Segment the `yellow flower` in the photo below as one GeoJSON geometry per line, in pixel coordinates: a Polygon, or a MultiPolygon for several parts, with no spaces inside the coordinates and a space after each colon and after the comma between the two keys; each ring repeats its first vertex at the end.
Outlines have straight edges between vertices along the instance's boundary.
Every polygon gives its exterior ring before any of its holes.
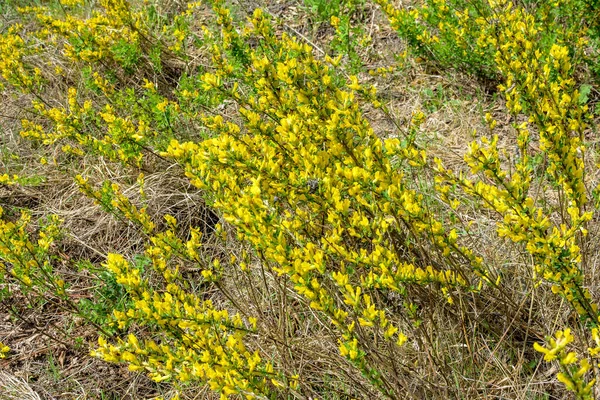
{"type": "Polygon", "coordinates": [[[7,346],[0,342],[0,359],[6,358],[11,349],[7,346]]]}
{"type": "Polygon", "coordinates": [[[335,28],[339,28],[338,27],[340,23],[340,18],[334,15],[332,15],[330,21],[331,25],[335,28]]]}
{"type": "Polygon", "coordinates": [[[165,112],[166,108],[169,104],[169,101],[165,99],[165,100],[160,103],[157,104],[156,107],[159,111],[164,112],[165,112]]]}

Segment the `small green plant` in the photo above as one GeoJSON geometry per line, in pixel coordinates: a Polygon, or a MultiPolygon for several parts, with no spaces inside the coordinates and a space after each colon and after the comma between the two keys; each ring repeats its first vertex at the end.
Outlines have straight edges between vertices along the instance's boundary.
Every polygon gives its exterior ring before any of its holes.
{"type": "Polygon", "coordinates": [[[129,305],[129,299],[125,287],[117,282],[115,276],[109,272],[105,271],[98,271],[96,287],[90,294],[90,298],[83,298],[78,303],[78,309],[82,316],[91,321],[101,326],[105,327],[105,330],[110,333],[116,333],[118,329],[116,325],[111,324],[114,310],[121,311],[125,310],[129,305]]]}

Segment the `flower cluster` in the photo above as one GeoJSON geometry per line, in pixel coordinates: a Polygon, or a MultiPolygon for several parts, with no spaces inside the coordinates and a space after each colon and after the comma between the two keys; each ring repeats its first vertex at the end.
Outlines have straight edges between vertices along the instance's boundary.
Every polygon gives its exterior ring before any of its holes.
{"type": "Polygon", "coordinates": [[[129,334],[126,339],[119,339],[114,343],[109,343],[103,336],[98,339],[99,346],[91,354],[111,362],[126,362],[131,371],[145,371],[156,382],[168,380],[181,382],[196,381],[205,382],[223,398],[239,393],[248,398],[262,398],[273,386],[295,388],[297,384],[292,378],[288,379],[275,372],[272,364],[262,359],[258,351],[250,351],[244,343],[244,337],[256,330],[256,319],[251,319],[245,322],[239,314],[230,315],[226,309],[219,309],[209,300],[205,300],[186,287],[177,270],[169,264],[174,250],[163,237],[157,236],[152,239],[157,245],[147,247],[147,253],[151,260],[153,269],[161,274],[164,281],[163,289],[150,281],[119,254],[109,254],[105,267],[115,275],[118,283],[124,285],[131,297],[131,306],[123,311],[114,310],[114,319],[121,329],[133,325],[155,327],[158,337],[139,340],[135,334],[129,334]]]}
{"type": "MultiPolygon", "coordinates": [[[[96,191],[87,180],[78,174],[75,179],[81,191],[98,204],[105,208],[106,211],[139,225],[142,229],[144,233],[149,234],[153,233],[155,226],[146,212],[146,207],[139,208],[132,203],[129,198],[122,194],[118,184],[105,181],[101,189],[96,191]]],[[[141,196],[144,197],[143,188],[143,173],[138,179],[141,184],[140,189],[141,196]]]]}
{"type": "MultiPolygon", "coordinates": [[[[237,228],[238,238],[250,242],[273,271],[288,277],[297,292],[307,298],[312,308],[325,314],[341,333],[340,352],[356,365],[380,387],[387,385],[381,376],[385,371],[372,372],[368,342],[377,337],[402,345],[407,339],[391,318],[383,303],[375,301],[375,292],[402,292],[410,285],[439,286],[449,299],[454,286],[467,289],[476,283],[464,273],[458,258],[466,259],[467,266],[483,271],[482,260],[471,250],[459,244],[457,231],[449,230],[428,211],[422,196],[413,189],[402,169],[422,167],[426,160],[425,152],[396,138],[382,140],[376,136],[357,104],[358,98],[373,98],[372,88],[363,87],[354,76],[345,86],[332,70],[335,60],[318,61],[311,48],[288,35],[275,36],[268,20],[260,10],[255,11],[249,26],[240,33],[234,28],[226,10],[216,8],[221,19],[223,44],[257,40],[261,50],[243,46],[247,53],[228,54],[226,47],[218,41],[212,48],[216,71],[203,74],[204,90],[236,100],[242,125],[218,116],[204,116],[204,124],[217,135],[201,143],[173,141],[164,155],[179,160],[194,186],[210,192],[214,207],[221,211],[225,220],[237,228]],[[441,257],[455,261],[448,266],[431,265],[416,256],[409,242],[401,239],[407,227],[413,235],[437,248],[441,257]]],[[[416,132],[424,117],[416,112],[410,128],[416,132]]]]}
{"type": "Polygon", "coordinates": [[[59,229],[60,221],[57,216],[50,216],[42,225],[36,235],[31,234],[31,214],[24,211],[17,220],[13,221],[4,215],[4,211],[0,206],[0,281],[12,280],[17,283],[23,291],[27,292],[31,291],[36,294],[50,293],[61,298],[66,296],[64,282],[60,277],[53,273],[52,256],[52,245],[61,233],[59,229]]]}
{"type": "MultiPolygon", "coordinates": [[[[590,118],[587,106],[581,102],[574,75],[574,65],[587,42],[582,31],[572,26],[550,42],[543,36],[556,28],[543,7],[535,14],[506,0],[489,2],[477,9],[466,8],[462,14],[436,1],[430,6],[434,14],[454,13],[459,20],[451,24],[455,29],[453,37],[445,40],[462,47],[473,43],[466,34],[478,32],[474,54],[485,56],[489,66],[493,67],[502,83],[498,87],[505,98],[507,110],[516,118],[524,113],[529,120],[515,125],[518,153],[514,167],[507,168],[498,148],[498,136],[471,143],[464,160],[474,175],[479,174],[481,179],[473,179],[445,168],[441,160],[437,160],[438,181],[442,187],[459,186],[468,195],[479,200],[481,205],[498,213],[502,219],[498,224],[497,234],[522,245],[533,256],[535,274],[553,285],[552,291],[564,297],[585,322],[593,326],[598,324],[598,309],[584,283],[581,253],[581,244],[587,235],[586,224],[591,220],[585,183],[583,132],[590,118]],[[559,206],[562,210],[559,221],[554,215],[556,208],[539,204],[529,190],[535,177],[532,159],[540,154],[546,158],[544,185],[554,188],[562,199],[559,206]],[[532,130],[540,136],[537,154],[531,154],[532,130]],[[469,27],[468,20],[480,28],[469,27]]],[[[406,29],[407,11],[397,10],[383,1],[385,10],[402,35],[406,29]]],[[[559,379],[582,396],[588,392],[593,384],[580,388],[577,382],[579,372],[574,375],[559,375],[559,379]]],[[[424,20],[431,24],[430,11],[426,9],[412,12],[412,21],[424,20]]],[[[439,43],[438,37],[422,34],[418,39],[420,43],[439,43]]],[[[486,119],[492,132],[497,122],[488,114],[486,119]]],[[[440,35],[445,32],[445,22],[440,22],[438,27],[440,35]]],[[[582,360],[582,374],[589,368],[587,361],[582,360]]],[[[434,54],[442,56],[434,46],[434,54]]],[[[545,359],[551,362],[550,352],[545,359]]],[[[562,351],[556,346],[553,351],[562,351]]]]}
{"type": "Polygon", "coordinates": [[[57,9],[46,5],[24,7],[17,9],[22,18],[30,21],[27,32],[22,25],[13,25],[0,35],[0,50],[3,61],[0,67],[0,75],[6,88],[32,99],[33,111],[22,122],[22,136],[50,146],[60,143],[62,152],[72,155],[94,154],[127,165],[141,166],[145,156],[166,145],[170,138],[165,133],[173,130],[178,118],[187,118],[189,112],[193,116],[197,104],[180,109],[177,101],[170,101],[156,90],[157,84],[170,85],[175,78],[168,76],[179,73],[165,61],[181,62],[173,52],[172,38],[177,42],[176,47],[189,40],[189,33],[185,27],[191,17],[191,12],[200,4],[192,4],[173,21],[153,21],[150,12],[144,8],[136,9],[126,0],[107,0],[101,2],[88,13],[84,2],[71,1],[57,9]],[[57,81],[68,75],[82,75],[82,86],[59,88],[64,96],[46,95],[58,86],[57,81]],[[46,52],[41,52],[37,42],[45,43],[46,52]],[[186,31],[184,35],[174,25],[186,31]],[[50,61],[44,59],[52,54],[50,61]],[[159,36],[156,30],[163,31],[159,36]]]}
{"type": "MultiPolygon", "coordinates": [[[[487,79],[503,79],[498,75],[495,54],[500,47],[489,43],[497,38],[517,39],[522,35],[504,36],[501,32],[507,20],[518,18],[520,3],[507,0],[477,0],[473,1],[453,0],[449,1],[435,0],[428,0],[416,5],[397,8],[388,0],[376,0],[390,21],[393,28],[408,41],[414,51],[421,56],[431,59],[445,67],[457,68],[487,79]],[[511,11],[516,11],[515,15],[511,15],[511,11]],[[498,13],[503,8],[505,12],[498,13]]],[[[574,0],[564,0],[551,3],[543,3],[527,9],[535,21],[535,29],[539,30],[540,40],[537,44],[542,47],[555,42],[563,43],[573,49],[582,49],[580,38],[586,35],[598,36],[597,7],[593,2],[574,0]]],[[[597,62],[591,57],[579,54],[591,67],[597,62]]],[[[519,25],[523,31],[532,28],[531,24],[519,25]]],[[[506,54],[519,54],[509,52],[507,48],[502,48],[506,54]]]]}
{"type": "MultiPolygon", "coordinates": [[[[16,24],[9,27],[0,37],[0,56],[2,60],[0,63],[0,77],[9,84],[18,88],[27,93],[39,87],[43,80],[40,69],[24,61],[29,57],[36,54],[36,50],[20,35],[21,25],[16,24]]],[[[4,84],[0,81],[0,89],[4,89],[4,84]]]]}
{"type": "Polygon", "coordinates": [[[549,338],[547,347],[542,346],[537,343],[534,346],[537,351],[543,354],[546,361],[558,360],[561,371],[557,376],[558,380],[564,384],[568,390],[574,392],[578,399],[585,400],[590,400],[594,398],[593,389],[595,382],[595,378],[586,382],[586,375],[592,367],[586,358],[580,360],[575,352],[569,352],[566,347],[574,341],[570,328],[556,333],[554,338],[549,338]]]}
{"type": "Polygon", "coordinates": [[[10,347],[0,342],[0,359],[5,358],[6,358],[10,351],[10,347]]]}

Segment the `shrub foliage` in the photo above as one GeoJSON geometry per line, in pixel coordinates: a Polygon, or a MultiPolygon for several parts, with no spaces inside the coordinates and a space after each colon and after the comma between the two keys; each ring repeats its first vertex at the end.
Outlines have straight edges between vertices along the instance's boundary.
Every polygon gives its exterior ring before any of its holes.
{"type": "MultiPolygon", "coordinates": [[[[190,3],[175,12],[160,2],[57,0],[34,5],[11,1],[1,11],[7,15],[0,36],[0,74],[3,93],[23,110],[20,135],[41,153],[40,165],[55,168],[105,213],[125,223],[144,243],[128,254],[116,248],[100,262],[90,260],[82,266],[111,302],[98,293],[79,302],[60,250],[68,231],[57,214],[35,219],[30,211],[0,207],[0,298],[4,303],[23,295],[30,304],[50,303],[84,320],[98,334],[91,355],[148,375],[154,381],[175,386],[183,394],[196,384],[205,385],[222,397],[271,398],[347,397],[382,398],[485,397],[507,392],[492,382],[507,378],[530,383],[548,368],[539,361],[555,363],[556,391],[572,391],[578,399],[595,398],[600,348],[600,319],[594,287],[595,212],[600,197],[595,186],[595,151],[589,140],[595,126],[591,95],[597,92],[598,8],[592,1],[428,0],[401,7],[388,0],[373,1],[408,47],[404,57],[417,56],[438,70],[466,75],[502,98],[505,106],[499,113],[481,113],[487,127],[472,143],[464,143],[463,164],[452,164],[429,144],[428,116],[416,109],[401,123],[365,69],[354,33],[368,39],[357,15],[363,1],[327,9],[326,2],[310,2],[330,23],[336,38],[325,52],[259,7],[248,14],[222,0],[190,3]],[[185,221],[153,205],[148,176],[171,175],[203,198],[204,221],[185,221]],[[98,179],[87,166],[101,164],[124,178],[98,179]],[[373,123],[373,113],[393,122],[394,132],[384,132],[373,123]],[[488,250],[498,242],[505,250],[501,256],[488,250]]],[[[0,187],[38,185],[36,178],[8,170],[0,179],[0,187]]],[[[399,72],[393,65],[370,72],[372,76],[399,72]]],[[[10,347],[0,343],[0,356],[10,356],[10,347]]]]}

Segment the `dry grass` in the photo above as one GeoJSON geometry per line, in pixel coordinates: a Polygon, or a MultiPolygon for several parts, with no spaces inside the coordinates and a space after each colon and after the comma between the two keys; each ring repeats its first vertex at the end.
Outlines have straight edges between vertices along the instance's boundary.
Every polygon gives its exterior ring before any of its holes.
{"type": "Polygon", "coordinates": [[[5,372],[0,372],[0,400],[41,400],[41,397],[24,381],[5,372]]]}

